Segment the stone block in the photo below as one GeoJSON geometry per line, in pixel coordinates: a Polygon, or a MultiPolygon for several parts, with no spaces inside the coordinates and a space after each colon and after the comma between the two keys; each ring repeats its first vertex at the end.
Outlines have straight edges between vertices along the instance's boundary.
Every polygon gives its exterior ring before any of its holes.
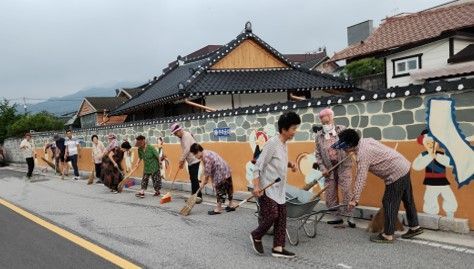
{"type": "Polygon", "coordinates": [[[415,125],[410,125],[406,126],[407,134],[407,139],[416,139],[420,134],[423,130],[427,128],[426,124],[413,124],[415,125]]]}
{"type": "Polygon", "coordinates": [[[243,129],[247,129],[247,131],[250,127],[250,123],[248,121],[244,121],[244,124],[243,122],[242,127],[243,129]]]}
{"type": "Polygon", "coordinates": [[[294,138],[295,141],[305,141],[309,140],[309,132],[305,131],[301,131],[297,132],[294,138]]]}
{"type": "Polygon", "coordinates": [[[395,140],[405,140],[406,138],[406,133],[405,129],[399,126],[391,126],[393,127],[388,127],[383,129],[382,131],[383,137],[384,139],[395,140]]]}
{"type": "Polygon", "coordinates": [[[467,137],[474,136],[474,124],[472,123],[466,123],[461,122],[459,125],[461,129],[463,134],[467,137]]]}
{"type": "Polygon", "coordinates": [[[419,109],[421,110],[417,110],[414,112],[415,116],[415,120],[416,122],[420,122],[425,123],[426,121],[426,110],[424,109],[419,109]]]}
{"type": "Polygon", "coordinates": [[[474,90],[470,90],[460,93],[452,94],[451,96],[455,101],[456,108],[457,107],[470,107],[474,106],[473,99],[474,101],[474,90]]]}
{"type": "Polygon", "coordinates": [[[247,136],[245,135],[238,135],[237,137],[237,141],[240,142],[247,142],[247,136]]]}
{"type": "Polygon", "coordinates": [[[392,114],[393,119],[392,124],[395,125],[399,125],[412,124],[414,123],[413,112],[411,111],[400,111],[402,112],[397,112],[392,114]]]}
{"type": "Polygon", "coordinates": [[[359,113],[359,111],[356,105],[352,104],[348,104],[350,105],[347,105],[347,114],[350,115],[358,115],[359,113]]]}
{"type": "Polygon", "coordinates": [[[421,107],[423,103],[423,99],[421,97],[417,96],[413,96],[405,99],[404,104],[404,108],[407,109],[412,109],[421,107]]]}
{"type": "Polygon", "coordinates": [[[350,123],[348,118],[344,117],[336,117],[338,118],[334,118],[334,121],[336,125],[342,125],[348,127],[350,123]]]}
{"type": "Polygon", "coordinates": [[[309,123],[304,123],[300,125],[299,130],[300,131],[310,131],[313,125],[309,123]]]}
{"type": "Polygon", "coordinates": [[[378,140],[380,140],[382,137],[381,129],[376,127],[369,127],[371,128],[367,128],[363,129],[363,132],[362,137],[366,138],[370,138],[368,137],[378,140]]]}
{"type": "MultiPolygon", "coordinates": [[[[308,113],[306,114],[305,114],[301,117],[302,123],[312,123],[310,124],[314,123],[314,118],[315,118],[313,114],[309,113],[308,113]]],[[[274,122],[273,120],[272,125],[274,122]]]]}
{"type": "Polygon", "coordinates": [[[458,218],[450,219],[446,217],[441,217],[439,220],[439,229],[445,231],[449,231],[459,233],[467,234],[470,232],[469,223],[468,219],[460,219],[458,218]]]}
{"type": "Polygon", "coordinates": [[[364,128],[368,126],[368,116],[352,116],[351,119],[351,126],[354,128],[364,128]]]}
{"type": "Polygon", "coordinates": [[[378,126],[388,126],[391,122],[391,115],[389,114],[377,114],[379,115],[375,115],[371,116],[371,125],[378,126]]]}
{"type": "Polygon", "coordinates": [[[382,107],[382,101],[372,101],[368,102],[366,106],[367,106],[367,112],[371,114],[377,113],[381,111],[382,107]]]}
{"type": "Polygon", "coordinates": [[[459,122],[474,122],[474,109],[460,109],[456,110],[456,120],[459,122]]]}
{"type": "Polygon", "coordinates": [[[215,122],[211,121],[209,121],[205,124],[204,128],[205,126],[205,131],[208,132],[212,132],[216,126],[217,126],[215,122]]]}
{"type": "Polygon", "coordinates": [[[345,106],[341,105],[337,105],[332,108],[333,112],[334,110],[334,115],[337,116],[344,116],[346,114],[346,110],[345,106]]]}
{"type": "Polygon", "coordinates": [[[243,124],[244,120],[245,120],[243,116],[237,116],[235,120],[235,124],[236,122],[237,126],[241,126],[243,124]]]}
{"type": "Polygon", "coordinates": [[[383,112],[386,113],[398,111],[402,109],[402,104],[401,100],[390,100],[383,103],[383,112]]]}
{"type": "Polygon", "coordinates": [[[217,128],[227,128],[228,126],[226,121],[221,121],[217,124],[217,128]]]}
{"type": "Polygon", "coordinates": [[[258,123],[259,122],[261,126],[265,126],[267,123],[267,122],[266,118],[257,118],[258,123]]]}

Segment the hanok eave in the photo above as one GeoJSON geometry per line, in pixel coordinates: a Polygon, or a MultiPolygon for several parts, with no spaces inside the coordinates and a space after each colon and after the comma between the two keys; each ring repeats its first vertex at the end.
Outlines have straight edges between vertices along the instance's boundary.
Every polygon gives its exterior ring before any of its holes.
{"type": "Polygon", "coordinates": [[[128,115],[120,115],[108,116],[109,112],[116,108],[120,105],[124,103],[129,98],[123,97],[85,97],[81,104],[78,112],[78,116],[80,120],[81,128],[88,128],[97,126],[119,124],[124,122],[127,116],[128,115]]]}
{"type": "Polygon", "coordinates": [[[347,82],[334,77],[305,69],[289,60],[276,50],[252,33],[251,27],[248,23],[245,30],[230,42],[214,51],[205,50],[204,55],[198,55],[194,54],[192,58],[178,56],[177,60],[169,65],[161,75],[143,87],[142,93],[116,109],[112,115],[129,114],[127,121],[132,121],[208,111],[231,109],[248,106],[269,104],[349,92],[356,90],[347,82]]]}

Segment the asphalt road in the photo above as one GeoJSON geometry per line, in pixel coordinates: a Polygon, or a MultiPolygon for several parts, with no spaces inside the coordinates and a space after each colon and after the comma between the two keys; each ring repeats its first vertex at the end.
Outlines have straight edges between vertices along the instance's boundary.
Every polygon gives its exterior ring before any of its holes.
{"type": "Polygon", "coordinates": [[[4,206],[0,204],[0,268],[117,268],[112,264],[96,255],[27,219],[4,206]]]}
{"type": "MultiPolygon", "coordinates": [[[[24,181],[22,173],[0,169],[0,197],[52,221],[102,245],[149,268],[339,268],[471,268],[474,261],[474,253],[455,246],[446,248],[419,241],[399,241],[391,245],[372,244],[368,239],[369,234],[362,229],[336,229],[323,223],[318,226],[318,236],[312,239],[302,236],[300,244],[296,247],[287,245],[288,249],[297,253],[298,257],[290,260],[273,258],[269,254],[271,250],[272,238],[267,236],[263,240],[266,252],[265,256],[256,256],[251,248],[248,236],[251,230],[256,227],[256,219],[253,214],[254,209],[242,208],[235,212],[210,217],[205,213],[213,207],[209,204],[196,205],[189,217],[182,217],[178,213],[184,203],[179,194],[173,194],[174,201],[160,206],[159,199],[149,196],[144,199],[138,199],[132,193],[112,194],[102,185],[86,185],[84,181],[61,180],[52,176],[36,178],[33,182],[24,181]]],[[[13,244],[8,241],[16,240],[14,236],[0,242],[3,249],[13,244]]],[[[42,257],[46,255],[32,249],[30,254],[42,257]]],[[[79,252],[70,249],[63,252],[70,254],[79,252]]],[[[85,268],[90,266],[82,265],[75,268],[85,268]]],[[[209,201],[215,199],[207,197],[209,201]]]]}

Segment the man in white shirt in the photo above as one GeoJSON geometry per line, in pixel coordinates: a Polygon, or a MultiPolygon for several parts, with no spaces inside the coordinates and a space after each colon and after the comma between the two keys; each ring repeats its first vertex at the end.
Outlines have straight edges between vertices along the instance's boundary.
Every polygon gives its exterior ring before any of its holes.
{"type": "Polygon", "coordinates": [[[254,185],[254,195],[258,197],[261,220],[257,229],[253,230],[250,236],[254,250],[261,256],[264,252],[262,242],[262,238],[271,227],[274,226],[274,240],[272,252],[272,256],[292,258],[295,254],[285,249],[286,229],[286,185],[288,168],[291,168],[293,172],[296,172],[296,165],[288,160],[288,147],[287,142],[293,138],[301,121],[300,117],[295,112],[287,112],[280,116],[278,123],[279,135],[271,138],[266,144],[255,165],[253,185],[254,185]],[[272,183],[280,177],[281,181],[266,189],[263,194],[261,190],[272,183]]]}
{"type": "Polygon", "coordinates": [[[80,147],[80,145],[78,141],[72,136],[72,131],[67,129],[66,134],[67,138],[65,142],[66,149],[65,152],[65,158],[66,162],[70,161],[73,167],[74,171],[74,180],[78,180],[79,178],[79,172],[77,163],[78,161],[78,155],[80,147]]]}
{"type": "Polygon", "coordinates": [[[27,178],[31,180],[33,169],[34,171],[34,156],[35,158],[34,146],[33,142],[31,140],[31,134],[26,132],[25,137],[21,142],[20,145],[20,149],[27,163],[28,167],[27,178]]]}

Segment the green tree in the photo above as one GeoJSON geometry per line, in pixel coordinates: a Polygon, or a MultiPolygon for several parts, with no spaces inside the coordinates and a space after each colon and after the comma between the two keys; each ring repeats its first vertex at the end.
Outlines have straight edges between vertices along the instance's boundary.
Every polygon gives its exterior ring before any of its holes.
{"type": "Polygon", "coordinates": [[[15,105],[10,105],[8,100],[4,99],[0,103],[0,144],[2,144],[7,137],[9,125],[10,126],[19,118],[16,114],[16,109],[15,105]]]}
{"type": "Polygon", "coordinates": [[[27,115],[23,116],[12,124],[8,129],[8,136],[21,136],[25,133],[31,131],[29,130],[33,130],[36,132],[46,131],[59,130],[64,129],[64,122],[53,115],[46,112],[42,112],[32,115],[27,115]]]}
{"type": "Polygon", "coordinates": [[[383,73],[385,69],[384,62],[382,59],[369,58],[365,58],[360,60],[354,61],[350,63],[345,66],[343,72],[346,77],[350,79],[353,79],[368,75],[374,74],[383,73]]]}

